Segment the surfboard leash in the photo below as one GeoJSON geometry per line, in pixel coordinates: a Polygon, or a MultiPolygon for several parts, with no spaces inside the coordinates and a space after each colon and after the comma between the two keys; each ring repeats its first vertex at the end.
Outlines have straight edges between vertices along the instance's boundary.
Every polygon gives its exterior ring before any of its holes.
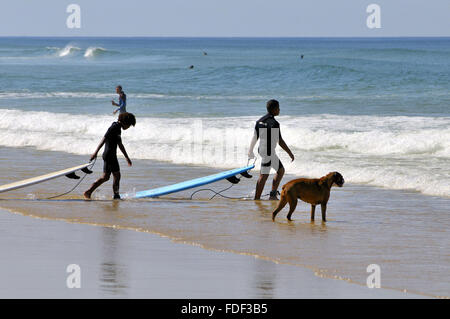
{"type": "MultiPolygon", "coordinates": [[[[211,200],[216,196],[218,195],[224,198],[231,199],[241,199],[252,198],[248,196],[246,197],[232,197],[221,194],[222,193],[228,190],[240,181],[240,178],[236,178],[236,176],[233,176],[225,179],[232,183],[231,186],[219,191],[218,192],[212,189],[208,188],[201,189],[197,190],[191,194],[190,199],[191,200],[192,200],[194,195],[199,192],[204,191],[209,191],[214,193],[214,195],[208,200],[211,200]]],[[[242,176],[247,178],[251,178],[252,176],[248,174],[248,170],[247,172],[241,173],[242,176]]],[[[246,165],[248,166],[250,159],[248,159],[246,165]]],[[[253,163],[253,165],[254,165],[256,161],[256,157],[253,163]]],[[[265,196],[267,195],[262,195],[265,196]]]]}
{"type": "MultiPolygon", "coordinates": [[[[64,193],[53,196],[46,198],[42,198],[45,200],[53,199],[59,197],[66,195],[70,193],[76,189],[81,183],[88,174],[90,174],[91,173],[83,172],[85,173],[83,177],[81,177],[74,187],[68,191],[64,193]]],[[[95,164],[97,158],[95,158],[92,164],[89,167],[88,165],[90,171],[91,170],[95,164]]]]}
{"type": "MultiPolygon", "coordinates": [[[[211,200],[216,196],[218,195],[224,198],[229,199],[249,199],[253,198],[251,196],[239,197],[234,197],[223,195],[222,192],[224,192],[228,190],[235,185],[233,183],[232,185],[222,190],[218,191],[208,188],[202,189],[200,189],[192,193],[190,197],[190,200],[192,200],[194,195],[199,192],[204,191],[209,191],[214,193],[214,195],[208,200],[211,200]]],[[[265,197],[270,195],[270,193],[263,195],[261,195],[261,197],[265,197]]]]}

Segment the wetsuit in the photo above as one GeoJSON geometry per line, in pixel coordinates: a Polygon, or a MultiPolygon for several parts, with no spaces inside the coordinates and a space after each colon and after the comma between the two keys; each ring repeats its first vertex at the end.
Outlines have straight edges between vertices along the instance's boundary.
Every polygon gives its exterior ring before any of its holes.
{"type": "Polygon", "coordinates": [[[255,131],[256,139],[260,139],[260,144],[258,148],[258,152],[261,157],[261,165],[262,169],[267,168],[270,172],[270,167],[274,168],[277,172],[283,165],[276,154],[275,151],[276,146],[281,138],[280,126],[279,122],[275,120],[274,116],[268,113],[257,121],[255,127],[255,131]]]}
{"type": "Polygon", "coordinates": [[[105,174],[106,173],[118,172],[120,169],[117,157],[117,147],[120,142],[121,144],[121,125],[117,122],[113,122],[107,131],[104,137],[105,139],[105,146],[103,154],[104,166],[103,170],[105,174]]]}
{"type": "Polygon", "coordinates": [[[118,110],[120,115],[121,114],[126,112],[126,94],[123,92],[121,92],[119,96],[119,106],[116,110],[116,113],[118,110]]]}

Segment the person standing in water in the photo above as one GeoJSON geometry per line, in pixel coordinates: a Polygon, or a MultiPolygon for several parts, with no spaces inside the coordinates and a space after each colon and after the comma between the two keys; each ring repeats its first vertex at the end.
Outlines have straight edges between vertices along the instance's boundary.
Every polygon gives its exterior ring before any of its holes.
{"type": "Polygon", "coordinates": [[[275,118],[280,112],[279,101],[271,99],[267,102],[266,106],[268,113],[257,121],[255,126],[254,135],[250,145],[248,156],[249,160],[255,158],[253,151],[254,148],[258,139],[260,140],[260,144],[258,148],[258,152],[261,157],[261,165],[260,176],[257,182],[254,200],[259,200],[272,167],[276,172],[274,177],[270,194],[270,200],[277,200],[278,187],[284,174],[285,170],[275,151],[276,145],[279,144],[281,148],[287,152],[293,162],[295,157],[281,136],[280,125],[275,118]]]}
{"type": "Polygon", "coordinates": [[[119,189],[121,176],[120,169],[117,157],[117,146],[119,148],[125,157],[129,166],[132,166],[132,162],[129,158],[121,139],[121,130],[127,130],[131,125],[135,127],[136,121],[135,116],[131,113],[126,112],[119,115],[117,122],[113,122],[90,159],[90,161],[95,159],[100,149],[105,145],[105,148],[102,156],[104,161],[103,176],[94,182],[88,190],[84,192],[85,199],[90,199],[92,194],[100,185],[109,180],[111,173],[113,176],[113,185],[114,199],[120,199],[119,189]]]}
{"type": "Polygon", "coordinates": [[[112,112],[114,113],[112,114],[116,114],[119,110],[119,114],[125,113],[126,111],[126,95],[123,91],[121,86],[120,85],[116,87],[116,93],[119,94],[119,103],[117,103],[113,100],[111,101],[113,106],[118,106],[118,108],[112,112]]]}

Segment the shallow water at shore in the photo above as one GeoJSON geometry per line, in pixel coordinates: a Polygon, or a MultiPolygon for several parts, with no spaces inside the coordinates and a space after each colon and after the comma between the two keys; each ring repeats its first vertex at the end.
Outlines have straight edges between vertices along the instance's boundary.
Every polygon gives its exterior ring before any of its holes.
{"type": "MultiPolygon", "coordinates": [[[[207,192],[196,193],[193,200],[188,199],[194,190],[180,193],[158,199],[111,201],[111,182],[103,186],[94,195],[94,201],[85,202],[80,194],[99,176],[102,167],[100,158],[94,169],[94,175],[88,176],[74,192],[57,200],[39,200],[69,190],[77,182],[61,178],[25,189],[1,194],[0,207],[25,215],[84,224],[100,225],[151,233],[171,238],[175,241],[197,245],[209,249],[254,256],[273,262],[312,269],[317,276],[339,279],[364,286],[368,275],[366,268],[371,264],[381,265],[381,287],[431,296],[450,296],[450,285],[447,279],[450,266],[448,229],[450,225],[450,219],[448,215],[449,199],[422,195],[415,192],[398,191],[355,185],[348,181],[341,189],[333,188],[328,208],[328,220],[326,224],[316,220],[313,224],[309,220],[309,207],[304,203],[299,204],[291,222],[285,219],[287,209],[280,212],[275,223],[271,221],[271,212],[275,206],[276,202],[224,199],[219,197],[209,200],[213,193],[207,192]]],[[[1,184],[76,165],[86,161],[84,157],[55,152],[43,152],[30,149],[2,148],[0,152],[1,184]]],[[[212,168],[193,166],[179,166],[162,162],[138,160],[129,169],[121,159],[122,175],[121,192],[130,194],[139,191],[217,172],[212,168]]],[[[244,180],[223,194],[234,197],[248,196],[252,194],[257,172],[252,180],[244,180]]],[[[228,182],[220,182],[206,187],[218,191],[229,186],[228,182]]],[[[295,176],[287,175],[283,181],[287,181],[295,176]]],[[[269,188],[267,184],[265,194],[269,188]]]]}

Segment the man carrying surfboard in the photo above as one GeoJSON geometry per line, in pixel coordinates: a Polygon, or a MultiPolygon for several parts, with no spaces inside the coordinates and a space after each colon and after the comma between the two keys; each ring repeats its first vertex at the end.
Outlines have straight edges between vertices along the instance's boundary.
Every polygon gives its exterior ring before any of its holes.
{"type": "Polygon", "coordinates": [[[90,159],[91,161],[95,159],[100,149],[105,145],[105,148],[103,154],[104,165],[103,170],[103,176],[93,183],[89,189],[83,193],[86,199],[90,199],[93,192],[96,189],[105,182],[109,180],[111,173],[113,176],[113,185],[114,199],[120,199],[119,189],[121,176],[120,169],[117,157],[117,146],[121,150],[127,161],[129,166],[132,166],[132,162],[129,158],[121,139],[121,130],[127,130],[131,125],[135,127],[136,121],[135,116],[131,113],[124,112],[120,114],[117,122],[113,122],[90,159]]]}
{"type": "Polygon", "coordinates": [[[280,125],[275,118],[280,112],[279,102],[273,99],[268,101],[266,105],[268,113],[257,121],[255,127],[254,134],[248,154],[249,159],[255,158],[253,151],[254,148],[258,139],[260,140],[260,144],[258,148],[258,152],[261,157],[261,167],[260,176],[257,182],[254,200],[259,200],[270,172],[271,167],[276,171],[276,175],[274,177],[270,194],[270,200],[278,200],[277,195],[277,190],[285,171],[283,165],[276,154],[275,149],[276,145],[279,144],[281,148],[287,152],[293,162],[294,156],[293,154],[281,136],[280,125]]]}

